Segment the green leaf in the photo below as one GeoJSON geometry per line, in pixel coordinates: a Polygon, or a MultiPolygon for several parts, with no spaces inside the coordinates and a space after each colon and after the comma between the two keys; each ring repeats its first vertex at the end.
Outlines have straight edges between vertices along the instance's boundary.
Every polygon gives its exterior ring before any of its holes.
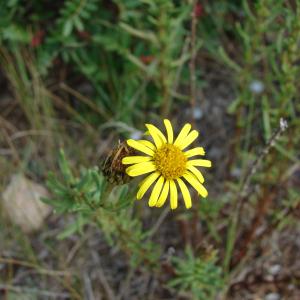
{"type": "Polygon", "coordinates": [[[158,41],[155,34],[152,32],[139,30],[139,29],[134,28],[128,24],[121,22],[119,26],[124,30],[132,35],[136,37],[150,41],[155,44],[159,43],[158,42],[158,41]]]}
{"type": "Polygon", "coordinates": [[[71,19],[70,19],[66,21],[63,26],[63,35],[65,36],[69,36],[71,34],[73,27],[73,23],[71,19]]]}
{"type": "Polygon", "coordinates": [[[57,237],[60,241],[61,240],[65,239],[74,234],[77,232],[81,232],[84,225],[88,224],[89,222],[89,220],[82,217],[82,215],[79,215],[76,220],[76,221],[67,226],[57,237]]]}
{"type": "Polygon", "coordinates": [[[241,73],[241,67],[234,61],[230,58],[229,57],[227,53],[225,51],[223,47],[219,47],[218,50],[218,54],[219,52],[220,57],[223,61],[226,64],[234,70],[239,73],[240,71],[241,73]]]}
{"type": "Polygon", "coordinates": [[[59,156],[59,161],[58,159],[60,169],[61,171],[63,176],[67,183],[72,184],[74,184],[75,180],[74,178],[68,162],[67,161],[65,157],[65,153],[64,153],[63,149],[60,149],[59,156]]]}
{"type": "Polygon", "coordinates": [[[84,29],[84,25],[78,15],[73,18],[74,24],[77,30],[79,31],[83,31],[84,29]]]}
{"type": "Polygon", "coordinates": [[[70,202],[65,199],[58,198],[60,199],[52,198],[47,198],[43,197],[42,199],[41,197],[41,201],[47,204],[52,206],[53,207],[55,212],[58,213],[65,213],[69,211],[72,205],[70,202]]]}
{"type": "Polygon", "coordinates": [[[271,136],[271,132],[272,132],[271,128],[270,119],[270,109],[267,97],[265,96],[263,96],[262,102],[263,106],[262,104],[263,110],[262,108],[263,120],[264,128],[265,138],[266,142],[271,136]]]}
{"type": "Polygon", "coordinates": [[[230,103],[229,107],[227,108],[227,112],[230,114],[234,114],[238,108],[241,103],[241,99],[239,98],[236,99],[230,103]]]}
{"type": "Polygon", "coordinates": [[[29,33],[25,28],[15,24],[10,24],[8,27],[4,28],[0,28],[2,30],[2,34],[0,30],[0,32],[2,35],[4,39],[12,41],[19,42],[29,43],[30,39],[30,35],[29,33]]]}

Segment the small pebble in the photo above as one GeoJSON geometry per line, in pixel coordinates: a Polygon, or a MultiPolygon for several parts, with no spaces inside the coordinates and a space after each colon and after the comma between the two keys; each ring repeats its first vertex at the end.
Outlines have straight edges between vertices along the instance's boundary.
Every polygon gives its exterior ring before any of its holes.
{"type": "Polygon", "coordinates": [[[251,82],[249,86],[250,91],[254,93],[255,94],[261,94],[264,90],[264,85],[261,81],[255,80],[251,82]]]}
{"type": "Polygon", "coordinates": [[[280,300],[281,296],[277,293],[270,293],[265,296],[265,300],[280,300]]]}
{"type": "Polygon", "coordinates": [[[196,120],[198,120],[202,118],[203,114],[202,110],[198,107],[196,107],[195,109],[194,107],[193,114],[193,118],[196,120]]]}
{"type": "Polygon", "coordinates": [[[130,138],[136,140],[141,139],[142,135],[142,132],[138,131],[135,131],[130,134],[130,138]]]}
{"type": "Polygon", "coordinates": [[[278,264],[274,264],[276,265],[272,265],[269,269],[270,270],[268,270],[270,274],[275,276],[276,275],[280,272],[281,268],[282,267],[278,264]]]}

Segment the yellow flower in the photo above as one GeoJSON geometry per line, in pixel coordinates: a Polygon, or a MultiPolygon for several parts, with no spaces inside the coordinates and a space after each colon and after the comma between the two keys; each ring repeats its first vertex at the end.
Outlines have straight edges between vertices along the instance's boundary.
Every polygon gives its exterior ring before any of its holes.
{"type": "Polygon", "coordinates": [[[170,192],[170,201],[171,209],[177,209],[178,197],[177,184],[182,193],[186,208],[190,208],[192,205],[191,197],[185,182],[187,182],[204,198],[209,194],[203,185],[204,177],[196,167],[211,167],[211,161],[202,159],[189,159],[192,157],[205,155],[205,150],[201,147],[197,147],[183,152],[199,135],[198,131],[191,130],[191,124],[185,124],[174,142],[174,136],[172,126],[169,120],[165,119],[164,122],[166,129],[167,137],[156,127],[150,124],[146,124],[147,129],[153,140],[154,144],[146,140],[140,140],[136,141],[131,139],[127,140],[127,144],[131,147],[147,155],[148,156],[129,156],[122,159],[124,165],[132,165],[125,170],[128,175],[133,177],[150,173],[142,182],[137,193],[137,199],[141,199],[146,192],[155,181],[156,182],[149,198],[149,207],[162,207],[164,204],[170,192]]]}

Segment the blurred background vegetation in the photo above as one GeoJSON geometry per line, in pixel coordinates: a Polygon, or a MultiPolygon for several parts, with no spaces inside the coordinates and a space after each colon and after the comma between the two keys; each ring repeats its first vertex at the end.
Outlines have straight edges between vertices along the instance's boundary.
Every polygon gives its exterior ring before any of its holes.
{"type": "MultiPolygon", "coordinates": [[[[25,178],[50,189],[56,199],[79,199],[91,191],[101,191],[104,180],[100,172],[102,161],[119,142],[129,137],[138,137],[144,129],[143,123],[154,123],[160,126],[162,117],[170,118],[177,130],[187,121],[200,130],[200,143],[205,147],[208,159],[212,160],[214,168],[206,173],[209,199],[193,198],[193,208],[187,211],[182,206],[177,210],[147,208],[146,201],[131,204],[122,209],[122,201],[134,200],[126,185],[117,189],[112,197],[121,204],[116,211],[102,210],[97,219],[88,211],[55,206],[56,212],[50,214],[41,227],[31,233],[24,233],[24,228],[17,226],[7,209],[26,211],[26,201],[17,208],[0,205],[0,299],[259,299],[272,300],[300,298],[300,232],[299,227],[300,205],[300,103],[299,99],[300,53],[300,0],[213,1],[127,0],[84,0],[44,1],[0,0],[0,190],[4,195],[13,175],[20,174],[25,178]],[[280,117],[288,121],[288,129],[284,132],[280,128],[280,117]]],[[[99,199],[99,194],[87,195],[99,199]]]]}

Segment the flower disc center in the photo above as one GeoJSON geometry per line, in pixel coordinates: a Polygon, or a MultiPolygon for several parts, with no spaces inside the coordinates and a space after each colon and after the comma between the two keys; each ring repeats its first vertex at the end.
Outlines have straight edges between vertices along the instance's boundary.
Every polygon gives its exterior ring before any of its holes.
{"type": "Polygon", "coordinates": [[[186,165],[187,159],[182,151],[176,146],[172,144],[165,144],[159,149],[155,153],[153,159],[154,159],[154,163],[157,169],[162,175],[165,179],[172,180],[177,178],[183,175],[186,169],[186,165]]]}

